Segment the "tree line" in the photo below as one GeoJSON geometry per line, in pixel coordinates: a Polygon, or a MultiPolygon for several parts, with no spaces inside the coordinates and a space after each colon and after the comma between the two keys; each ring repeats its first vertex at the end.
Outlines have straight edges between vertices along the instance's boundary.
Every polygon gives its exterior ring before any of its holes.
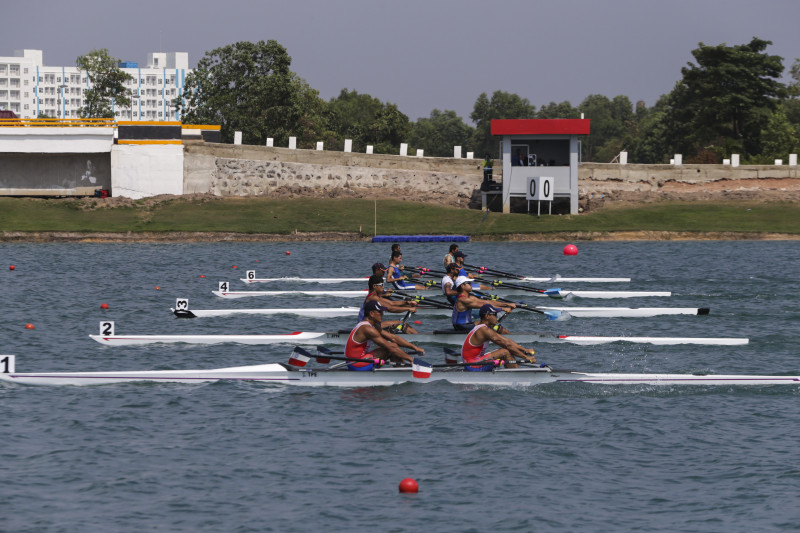
{"type": "MultiPolygon", "coordinates": [[[[749,43],[735,46],[700,44],[691,52],[695,60],[681,69],[681,79],[650,108],[640,101],[634,105],[627,96],[588,95],[577,107],[568,102],[552,102],[537,109],[526,97],[502,91],[478,95],[469,118],[475,126],[468,124],[455,111],[434,109],[428,117],[412,121],[395,105],[352,89],[342,89],[339,95],[325,102],[316,90],[291,70],[291,58],[285,48],[276,41],[238,42],[207,52],[186,80],[184,95],[172,102],[187,124],[220,124],[223,142],[232,142],[235,131],[242,131],[244,144],[264,145],[267,138],[273,138],[276,146],[287,146],[289,136],[296,137],[298,148],[312,148],[321,140],[329,150],[343,150],[345,139],[352,139],[353,151],[362,152],[371,144],[374,153],[397,154],[401,143],[408,143],[410,150],[423,149],[426,156],[452,157],[454,145],[478,155],[499,156],[499,139],[490,135],[491,119],[568,118],[590,118],[591,134],[582,138],[582,160],[609,163],[622,151],[627,151],[629,163],[667,163],[674,153],[682,153],[686,163],[719,163],[734,153],[740,154],[742,164],[766,164],[800,150],[800,59],[796,59],[789,72],[792,81],[782,84],[783,58],[766,53],[771,42],[754,37],[749,43]]],[[[81,57],[77,60],[93,81],[83,116],[109,116],[102,102],[113,96],[120,98],[124,79],[104,62],[81,57]],[[103,65],[104,73],[91,72],[95,64],[103,65]]]]}

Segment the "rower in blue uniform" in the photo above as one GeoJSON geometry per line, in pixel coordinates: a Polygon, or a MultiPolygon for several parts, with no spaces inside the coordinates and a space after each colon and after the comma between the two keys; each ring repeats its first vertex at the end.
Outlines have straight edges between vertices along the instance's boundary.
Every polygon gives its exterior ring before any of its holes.
{"type": "Polygon", "coordinates": [[[428,287],[407,281],[409,277],[402,272],[402,252],[393,252],[388,268],[386,278],[386,283],[392,283],[395,289],[418,290],[428,289],[428,287]]]}
{"type": "MultiPolygon", "coordinates": [[[[471,331],[474,325],[475,320],[472,313],[472,309],[478,309],[487,304],[494,305],[509,314],[516,306],[514,303],[496,302],[481,299],[471,294],[472,287],[467,278],[459,277],[456,286],[457,295],[452,314],[452,324],[454,329],[458,331],[471,331]]],[[[501,333],[508,332],[504,327],[498,324],[497,331],[501,333]]]]}

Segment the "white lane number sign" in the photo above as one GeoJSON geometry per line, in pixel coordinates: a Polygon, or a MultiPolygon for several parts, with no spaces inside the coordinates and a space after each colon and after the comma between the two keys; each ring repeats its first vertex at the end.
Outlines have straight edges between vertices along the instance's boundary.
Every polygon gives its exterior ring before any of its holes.
{"type": "Polygon", "coordinates": [[[553,177],[529,177],[528,180],[526,194],[526,199],[536,201],[553,201],[553,177]]]}

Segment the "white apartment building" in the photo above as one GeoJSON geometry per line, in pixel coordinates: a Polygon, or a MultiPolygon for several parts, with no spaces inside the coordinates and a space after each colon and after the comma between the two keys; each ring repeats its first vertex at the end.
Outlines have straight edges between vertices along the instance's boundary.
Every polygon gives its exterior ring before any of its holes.
{"type": "MultiPolygon", "coordinates": [[[[36,118],[42,114],[56,118],[80,118],[80,109],[83,105],[83,94],[90,86],[86,73],[73,66],[44,66],[42,50],[15,50],[14,56],[6,57],[0,56],[0,109],[9,109],[22,118],[36,118]]],[[[132,91],[131,106],[119,107],[112,100],[112,107],[117,120],[153,121],[167,121],[180,120],[181,116],[172,106],[173,99],[183,95],[186,75],[192,70],[188,68],[188,53],[182,52],[149,53],[146,67],[139,67],[137,63],[127,62],[120,63],[120,69],[134,77],[125,86],[132,91]]]]}

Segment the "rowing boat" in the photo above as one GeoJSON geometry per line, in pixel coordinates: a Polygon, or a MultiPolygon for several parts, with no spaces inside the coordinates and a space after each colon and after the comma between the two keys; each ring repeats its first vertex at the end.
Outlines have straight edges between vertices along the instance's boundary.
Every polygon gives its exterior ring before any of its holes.
{"type": "MultiPolygon", "coordinates": [[[[334,308],[276,308],[254,309],[217,309],[213,310],[183,309],[169,308],[175,316],[181,318],[218,317],[240,314],[259,315],[279,315],[283,314],[314,318],[353,317],[358,315],[360,308],[351,306],[334,308]]],[[[551,311],[575,317],[588,318],[606,318],[633,317],[642,318],[666,315],[709,315],[709,308],[635,308],[613,307],[550,307],[538,306],[532,309],[544,312],[551,311]]],[[[418,307],[413,316],[449,316],[453,313],[451,308],[437,307],[418,307]]],[[[518,315],[524,311],[514,312],[518,315]]],[[[387,315],[393,315],[387,311],[387,315]]]]}
{"type": "Polygon", "coordinates": [[[201,383],[218,381],[251,382],[304,386],[364,387],[369,386],[388,386],[410,383],[446,382],[464,385],[519,387],[555,383],[581,383],[607,385],[722,385],[726,386],[757,385],[800,385],[800,376],[677,374],[592,373],[528,366],[515,369],[500,368],[489,372],[469,372],[460,367],[437,368],[426,377],[415,377],[411,367],[383,367],[369,371],[352,371],[341,368],[296,368],[284,363],[276,363],[202,370],[172,370],[105,372],[56,372],[16,373],[14,356],[0,356],[5,364],[0,373],[0,381],[32,385],[94,385],[133,382],[182,383],[201,383]]]}
{"type": "MultiPolygon", "coordinates": [[[[492,289],[491,293],[499,296],[510,295],[523,295],[547,297],[559,299],[565,299],[573,297],[596,299],[654,297],[671,297],[671,291],[576,291],[557,289],[549,289],[543,292],[513,288],[492,289]]],[[[285,290],[263,291],[211,291],[214,295],[224,298],[267,297],[282,296],[304,296],[358,298],[364,298],[367,293],[367,289],[362,290],[342,291],[318,290],[285,290]]],[[[403,290],[404,293],[423,296],[427,294],[441,294],[436,290],[403,290]]]]}
{"type": "MultiPolygon", "coordinates": [[[[102,344],[116,346],[127,346],[169,343],[200,344],[208,345],[229,343],[253,345],[282,344],[282,343],[308,345],[323,344],[344,345],[349,334],[349,329],[336,332],[308,332],[298,331],[287,334],[265,334],[243,335],[229,334],[207,335],[122,335],[110,334],[88,335],[94,340],[102,344]]],[[[674,337],[639,337],[562,335],[546,333],[512,333],[504,335],[519,343],[541,342],[546,343],[567,343],[583,345],[595,345],[616,342],[626,342],[640,344],[667,345],[689,344],[702,345],[746,345],[750,341],[746,338],[674,337]]],[[[423,343],[462,344],[466,333],[446,331],[408,335],[407,339],[417,344],[423,343]]]]}
{"type": "MultiPolygon", "coordinates": [[[[368,277],[340,278],[311,278],[289,277],[281,277],[279,278],[240,278],[241,281],[247,284],[280,282],[281,283],[306,283],[335,284],[352,282],[355,283],[367,283],[368,277]]],[[[587,283],[623,283],[630,282],[632,278],[613,278],[565,277],[556,276],[552,277],[525,277],[514,281],[520,283],[587,283]]]]}
{"type": "MultiPolygon", "coordinates": [[[[170,308],[174,315],[179,318],[216,317],[227,316],[238,314],[261,315],[291,315],[312,318],[357,317],[360,311],[360,307],[340,307],[336,308],[277,308],[255,309],[220,309],[214,310],[178,309],[170,308]]],[[[414,316],[448,316],[452,315],[452,309],[428,307],[418,307],[414,316]]],[[[386,315],[403,314],[386,312],[386,315]]]]}

